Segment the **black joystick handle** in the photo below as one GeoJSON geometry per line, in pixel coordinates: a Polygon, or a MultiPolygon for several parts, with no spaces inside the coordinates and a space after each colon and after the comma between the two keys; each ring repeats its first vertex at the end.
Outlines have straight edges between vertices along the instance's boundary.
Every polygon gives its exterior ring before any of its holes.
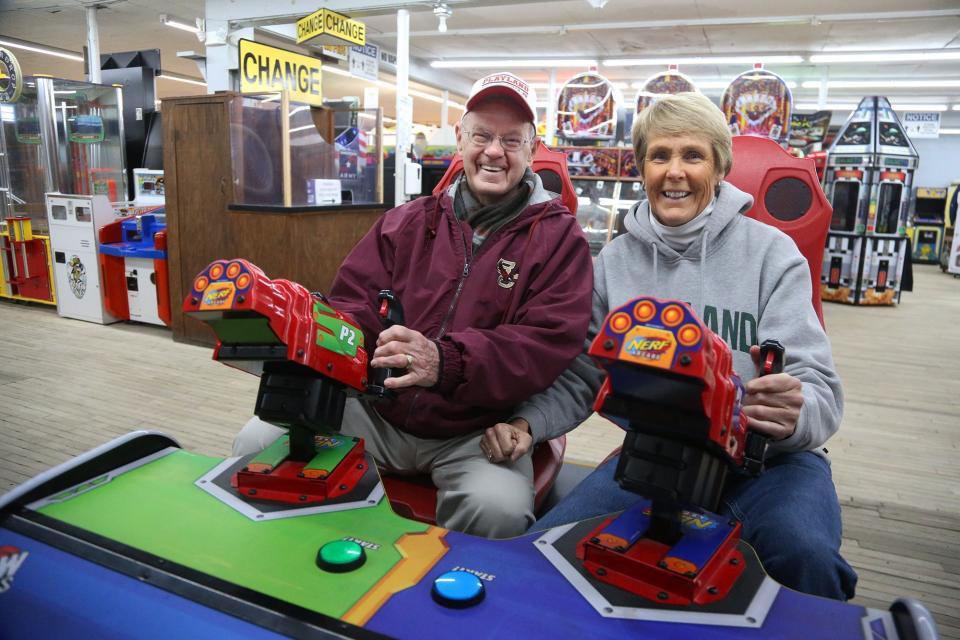
{"type": "MultiPolygon", "coordinates": [[[[388,328],[394,325],[405,325],[403,307],[396,294],[392,290],[386,289],[380,291],[378,295],[379,308],[378,313],[382,325],[384,329],[388,328]]],[[[395,393],[385,387],[385,379],[402,375],[402,371],[394,368],[374,368],[370,377],[371,382],[368,386],[368,391],[379,398],[391,399],[395,397],[395,393]]]]}
{"type": "MultiPolygon", "coordinates": [[[[759,475],[763,469],[767,449],[770,439],[766,435],[753,431],[748,431],[745,442],[744,459],[745,470],[754,475],[759,475]]],[[[772,339],[767,339],[760,345],[760,376],[783,372],[785,349],[779,341],[772,339]]]]}

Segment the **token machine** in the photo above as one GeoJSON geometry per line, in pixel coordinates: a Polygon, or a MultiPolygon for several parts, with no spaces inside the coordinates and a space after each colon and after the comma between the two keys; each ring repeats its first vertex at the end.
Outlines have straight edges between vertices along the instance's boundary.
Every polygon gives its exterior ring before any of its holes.
{"type": "Polygon", "coordinates": [[[887,98],[878,96],[864,97],[841,129],[829,150],[825,178],[825,192],[833,207],[833,217],[824,255],[821,295],[823,300],[864,305],[891,305],[899,303],[902,274],[907,246],[906,230],[913,178],[918,162],[918,155],[887,98]]]}
{"type": "MultiPolygon", "coordinates": [[[[739,523],[714,514],[725,474],[762,472],[764,441],[750,438],[741,410],[742,384],[732,371],[730,349],[681,302],[641,297],[613,310],[589,350],[609,373],[595,406],[627,430],[617,473],[623,486],[638,493],[636,506],[612,518],[601,517],[507,540],[482,539],[399,517],[391,509],[375,466],[360,441],[337,432],[346,396],[380,394],[383,381],[369,373],[362,332],[323,297],[286,280],[273,280],[243,260],[217,260],[195,277],[182,309],[212,326],[218,337],[216,360],[261,375],[255,413],[290,432],[261,454],[221,459],[183,451],[175,441],[154,431],[129,434],[47,472],[0,497],[0,637],[100,637],[135,634],[139,637],[324,638],[448,639],[452,631],[465,640],[488,638],[778,638],[789,639],[936,638],[929,612],[915,600],[899,599],[885,610],[817,598],[784,588],[765,575],[753,550],[739,539],[739,523]]],[[[376,303],[385,323],[403,320],[395,295],[382,291],[376,303]]],[[[784,356],[777,344],[764,343],[763,371],[776,372],[784,356]]]]}

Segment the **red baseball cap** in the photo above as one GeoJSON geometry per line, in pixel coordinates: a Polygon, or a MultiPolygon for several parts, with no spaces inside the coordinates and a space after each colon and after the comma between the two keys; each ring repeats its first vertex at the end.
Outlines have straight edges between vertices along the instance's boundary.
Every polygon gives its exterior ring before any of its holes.
{"type": "Polygon", "coordinates": [[[535,126],[537,120],[536,111],[536,95],[534,89],[526,82],[511,73],[499,72],[484,77],[475,82],[470,92],[466,105],[467,112],[473,109],[478,103],[492,96],[502,96],[515,102],[535,126]]]}

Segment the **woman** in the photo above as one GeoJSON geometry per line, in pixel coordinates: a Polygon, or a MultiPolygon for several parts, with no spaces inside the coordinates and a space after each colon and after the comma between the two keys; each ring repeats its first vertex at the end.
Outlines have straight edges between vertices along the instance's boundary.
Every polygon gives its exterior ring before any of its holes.
{"type": "MultiPolygon", "coordinates": [[[[842,600],[852,597],[857,576],[839,554],[841,538],[840,509],[822,444],[837,430],[842,414],[842,389],[833,365],[829,342],[811,305],[811,281],[807,263],[792,240],[777,229],[741,215],[752,206],[752,197],[723,180],[732,167],[732,140],[721,111],[702,95],[688,93],[662,98],[638,115],[631,135],[648,199],[635,205],[625,217],[626,231],[601,251],[595,265],[593,313],[589,339],[594,336],[609,311],[641,295],[683,300],[730,345],[735,369],[747,385],[743,408],[750,428],[771,437],[766,471],[757,478],[733,477],[724,491],[721,511],[742,521],[744,538],[754,546],[770,576],[793,589],[842,600]],[[756,378],[759,343],[768,338],[778,339],[786,348],[785,372],[756,378]]],[[[587,417],[602,376],[584,354],[552,386],[517,409],[513,425],[529,426],[537,441],[567,432],[587,417]]],[[[620,489],[613,477],[616,458],[600,466],[534,528],[541,529],[624,509],[637,501],[637,495],[620,489]]],[[[498,457],[497,443],[486,440],[481,445],[498,457]]]]}

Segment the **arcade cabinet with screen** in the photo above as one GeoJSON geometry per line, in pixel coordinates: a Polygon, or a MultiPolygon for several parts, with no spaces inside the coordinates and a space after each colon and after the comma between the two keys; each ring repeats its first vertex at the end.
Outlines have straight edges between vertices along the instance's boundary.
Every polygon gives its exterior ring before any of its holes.
{"type": "Polygon", "coordinates": [[[936,264],[940,262],[940,255],[944,246],[944,213],[947,200],[948,188],[917,187],[916,191],[914,211],[912,217],[912,225],[908,230],[912,243],[912,261],[919,263],[931,263],[936,264]]]}
{"type": "Polygon", "coordinates": [[[879,96],[871,96],[863,99],[841,129],[829,150],[824,184],[826,194],[833,207],[833,216],[824,259],[821,292],[823,300],[866,305],[891,305],[899,302],[902,273],[907,243],[906,224],[913,178],[919,157],[887,99],[879,96]]]}

